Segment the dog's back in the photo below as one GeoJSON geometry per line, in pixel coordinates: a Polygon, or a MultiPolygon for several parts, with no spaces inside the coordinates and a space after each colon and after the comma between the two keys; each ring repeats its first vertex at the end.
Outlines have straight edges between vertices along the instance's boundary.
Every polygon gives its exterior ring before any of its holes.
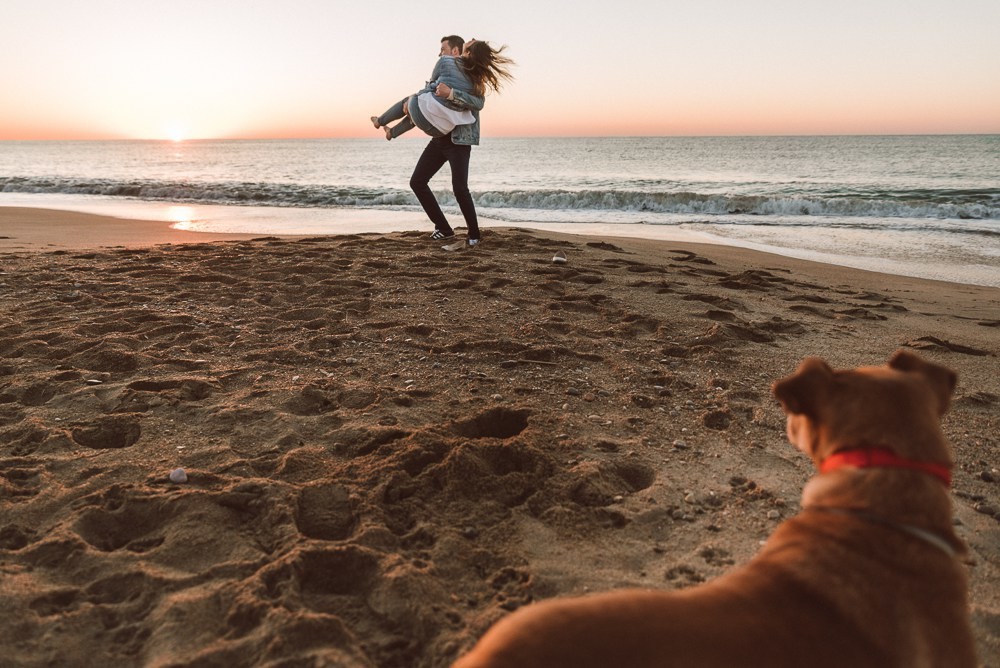
{"type": "Polygon", "coordinates": [[[952,529],[950,499],[947,489],[951,452],[937,425],[955,385],[954,373],[907,353],[898,353],[887,367],[835,372],[819,360],[806,360],[796,374],[775,384],[775,393],[788,415],[788,438],[827,472],[812,479],[803,492],[803,511],[780,526],[748,565],[705,585],[678,592],[631,590],[544,602],[524,608],[497,623],[455,668],[628,666],[633,667],[794,666],[827,667],[975,667],[976,661],[968,610],[966,573],[960,560],[965,548],[952,529]],[[894,433],[892,443],[858,442],[857,434],[873,435],[880,441],[889,422],[894,433]],[[902,415],[884,416],[889,407],[902,415]]]}
{"type": "Polygon", "coordinates": [[[947,555],[903,535],[880,536],[881,529],[864,525],[854,518],[805,513],[783,524],[753,561],[745,567],[705,585],[677,592],[630,590],[545,602],[528,606],[498,623],[456,668],[599,666],[719,668],[737,666],[835,668],[872,668],[976,665],[967,611],[965,570],[947,555]]]}

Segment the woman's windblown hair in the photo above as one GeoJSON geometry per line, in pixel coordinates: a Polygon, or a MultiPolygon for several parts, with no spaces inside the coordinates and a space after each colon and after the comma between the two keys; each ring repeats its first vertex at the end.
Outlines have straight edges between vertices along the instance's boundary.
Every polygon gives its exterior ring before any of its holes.
{"type": "Polygon", "coordinates": [[[507,47],[502,45],[498,50],[493,48],[485,41],[474,41],[468,46],[468,50],[461,60],[463,68],[473,84],[473,91],[478,95],[484,95],[488,87],[499,93],[502,83],[513,81],[513,76],[507,68],[515,62],[503,54],[507,47]]]}

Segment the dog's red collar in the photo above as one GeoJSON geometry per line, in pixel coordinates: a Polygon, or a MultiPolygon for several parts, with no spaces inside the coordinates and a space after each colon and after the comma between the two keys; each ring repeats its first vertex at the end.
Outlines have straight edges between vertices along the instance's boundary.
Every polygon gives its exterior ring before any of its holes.
{"type": "Polygon", "coordinates": [[[898,468],[921,471],[933,476],[950,488],[952,478],[950,466],[936,463],[910,460],[899,456],[885,448],[873,448],[865,447],[840,451],[830,456],[821,463],[820,469],[821,473],[828,473],[843,467],[848,466],[863,468],[877,467],[898,468]]]}

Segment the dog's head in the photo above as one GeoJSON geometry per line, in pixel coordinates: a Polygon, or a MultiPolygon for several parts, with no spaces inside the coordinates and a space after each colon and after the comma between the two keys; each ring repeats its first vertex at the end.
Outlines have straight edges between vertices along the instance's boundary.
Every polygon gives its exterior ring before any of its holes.
{"type": "Polygon", "coordinates": [[[787,416],[787,434],[791,443],[810,456],[818,464],[838,450],[854,447],[885,447],[906,458],[951,463],[951,453],[940,429],[939,420],[947,409],[956,383],[956,374],[949,369],[926,361],[914,354],[899,350],[885,366],[836,371],[819,358],[806,358],[794,374],[775,383],[773,389],[787,416]]]}

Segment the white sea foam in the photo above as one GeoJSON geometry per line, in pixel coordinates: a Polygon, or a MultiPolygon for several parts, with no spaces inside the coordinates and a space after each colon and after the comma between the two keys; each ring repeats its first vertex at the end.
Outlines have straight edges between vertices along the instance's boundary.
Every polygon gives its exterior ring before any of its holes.
{"type": "MultiPolygon", "coordinates": [[[[873,192],[855,195],[826,193],[783,196],[769,195],[711,195],[693,192],[662,192],[635,190],[540,190],[474,191],[478,207],[486,209],[522,209],[534,211],[536,216],[545,216],[547,211],[615,211],[657,214],[773,216],[804,216],[982,220],[1000,221],[1000,190],[987,189],[952,193],[917,191],[873,192]]],[[[393,188],[357,187],[263,183],[199,183],[95,179],[0,177],[0,193],[93,195],[147,200],[240,205],[368,208],[417,205],[411,192],[393,188]]],[[[446,205],[455,203],[449,191],[441,191],[438,196],[446,205]]]]}

